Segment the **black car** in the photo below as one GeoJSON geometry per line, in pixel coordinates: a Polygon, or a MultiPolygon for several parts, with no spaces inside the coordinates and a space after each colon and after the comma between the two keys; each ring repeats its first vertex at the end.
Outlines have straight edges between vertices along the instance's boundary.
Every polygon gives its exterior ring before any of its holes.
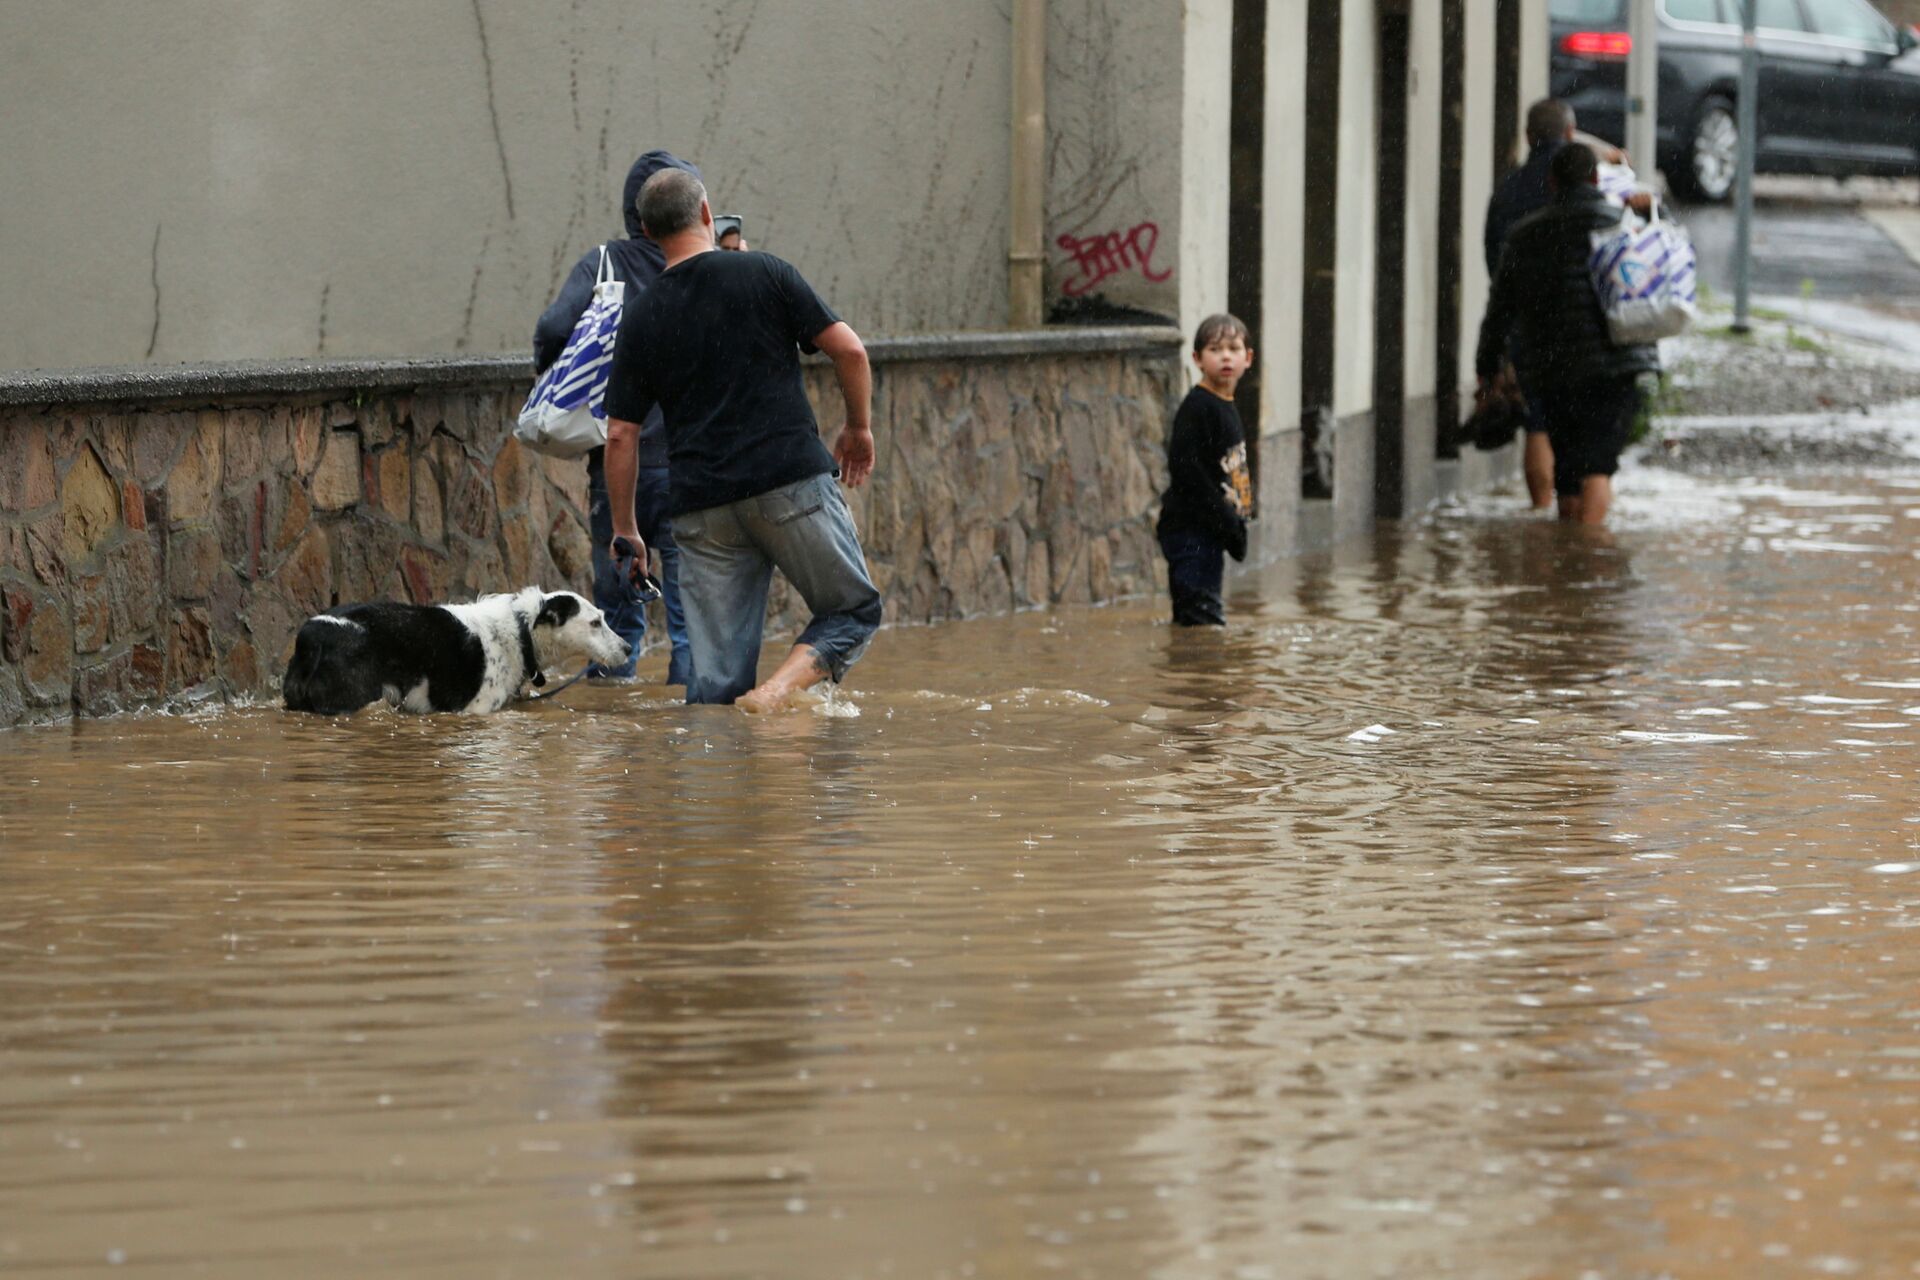
{"type": "MultiPolygon", "coordinates": [[[[1907,175],[1920,173],[1920,54],[1914,32],[1887,19],[1865,0],[1757,0],[1759,70],[1757,168],[1762,172],[1834,175],[1907,175]]],[[[1657,0],[1660,30],[1657,134],[1660,166],[1684,192],[1713,201],[1726,198],[1734,185],[1738,142],[1735,101],[1739,77],[1742,0],[1657,0]]],[[[1574,106],[1581,129],[1610,140],[1624,141],[1628,0],[1551,0],[1553,94],[1574,106]]]]}

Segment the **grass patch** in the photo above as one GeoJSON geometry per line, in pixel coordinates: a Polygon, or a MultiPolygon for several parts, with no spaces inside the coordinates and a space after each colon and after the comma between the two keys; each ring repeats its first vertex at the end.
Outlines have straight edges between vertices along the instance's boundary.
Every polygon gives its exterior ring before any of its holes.
{"type": "MultiPolygon", "coordinates": [[[[1798,330],[1789,323],[1779,344],[1792,351],[1821,355],[1830,354],[1830,348],[1821,341],[1798,330]]],[[[1695,330],[1700,337],[1751,345],[1761,344],[1762,336],[1754,331],[1740,332],[1729,324],[1695,330]]],[[[1763,313],[1756,311],[1751,318],[1758,320],[1787,320],[1781,313],[1763,313]]]]}
{"type": "Polygon", "coordinates": [[[1686,392],[1674,384],[1666,373],[1662,373],[1655,380],[1643,384],[1643,394],[1629,433],[1629,443],[1641,443],[1654,435],[1653,420],[1658,417],[1685,415],[1689,406],[1686,392]]]}

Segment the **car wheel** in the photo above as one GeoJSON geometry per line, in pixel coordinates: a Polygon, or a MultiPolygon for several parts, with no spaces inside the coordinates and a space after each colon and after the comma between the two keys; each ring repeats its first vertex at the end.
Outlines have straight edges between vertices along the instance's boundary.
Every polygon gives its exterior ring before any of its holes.
{"type": "Polygon", "coordinates": [[[1739,137],[1733,103],[1722,97],[1712,97],[1705,100],[1695,115],[1684,163],[1679,170],[1688,193],[1706,201],[1719,202],[1726,200],[1734,189],[1738,167],[1739,137]]]}

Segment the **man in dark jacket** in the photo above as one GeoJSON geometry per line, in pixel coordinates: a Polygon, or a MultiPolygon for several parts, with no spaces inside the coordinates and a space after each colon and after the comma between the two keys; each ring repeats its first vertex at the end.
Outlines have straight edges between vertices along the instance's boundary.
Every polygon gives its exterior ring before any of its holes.
{"type": "Polygon", "coordinates": [[[1548,171],[1552,158],[1564,146],[1575,139],[1576,119],[1573,109],[1562,100],[1550,98],[1536,102],[1528,110],[1525,133],[1529,149],[1525,163],[1504,176],[1489,201],[1484,228],[1484,255],[1489,276],[1497,271],[1500,255],[1509,233],[1523,219],[1545,207],[1551,200],[1548,171]]]}
{"type": "MultiPolygon", "coordinates": [[[[671,648],[667,684],[686,684],[689,670],[688,641],[679,587],[679,553],[672,537],[668,514],[668,477],[665,438],[660,414],[656,409],[641,426],[635,503],[639,529],[647,544],[659,552],[662,593],[671,648]]],[[[661,149],[643,153],[629,170],[623,189],[623,216],[628,238],[605,242],[615,276],[625,284],[624,306],[631,307],[665,267],[660,247],[643,235],[636,201],[647,179],[663,169],[678,168],[699,177],[698,167],[661,149]]],[[[543,371],[558,358],[592,297],[602,245],[588,250],[570,271],[556,299],[540,316],[533,339],[536,368],[543,371]]],[[[594,449],[587,455],[591,531],[596,584],[605,577],[613,520],[605,480],[604,449],[594,449]]],[[[596,603],[606,614],[609,627],[628,641],[633,655],[639,654],[646,627],[644,610],[623,600],[601,599],[596,587],[596,603]]],[[[632,677],[632,658],[623,669],[599,673],[616,677],[632,677]]]]}
{"type": "MultiPolygon", "coordinates": [[[[1551,199],[1547,172],[1553,156],[1576,136],[1576,118],[1573,109],[1562,100],[1550,98],[1533,103],[1527,114],[1526,134],[1529,150],[1526,162],[1503,178],[1489,201],[1484,230],[1484,251],[1489,276],[1496,274],[1500,255],[1509,233],[1520,221],[1547,206],[1551,199]]],[[[1523,447],[1523,472],[1533,508],[1543,511],[1553,504],[1553,455],[1543,424],[1530,420],[1523,447]]]]}
{"type": "Polygon", "coordinates": [[[1598,191],[1596,154],[1583,144],[1569,143],[1558,150],[1548,167],[1552,203],[1514,227],[1501,254],[1479,336],[1475,367],[1485,395],[1509,355],[1550,439],[1554,460],[1553,481],[1561,519],[1596,525],[1604,522],[1612,498],[1611,481],[1639,403],[1638,376],[1660,368],[1655,344],[1614,345],[1589,272],[1592,233],[1616,226],[1622,213],[1598,191]]]}

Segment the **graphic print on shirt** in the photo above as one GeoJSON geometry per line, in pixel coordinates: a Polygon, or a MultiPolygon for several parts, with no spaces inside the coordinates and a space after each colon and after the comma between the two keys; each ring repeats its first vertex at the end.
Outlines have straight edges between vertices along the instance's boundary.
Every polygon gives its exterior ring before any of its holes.
{"type": "Polygon", "coordinates": [[[1250,517],[1252,510],[1252,495],[1250,474],[1248,469],[1246,445],[1242,443],[1237,443],[1221,458],[1220,465],[1225,478],[1222,484],[1223,493],[1238,515],[1243,519],[1250,517]]]}

